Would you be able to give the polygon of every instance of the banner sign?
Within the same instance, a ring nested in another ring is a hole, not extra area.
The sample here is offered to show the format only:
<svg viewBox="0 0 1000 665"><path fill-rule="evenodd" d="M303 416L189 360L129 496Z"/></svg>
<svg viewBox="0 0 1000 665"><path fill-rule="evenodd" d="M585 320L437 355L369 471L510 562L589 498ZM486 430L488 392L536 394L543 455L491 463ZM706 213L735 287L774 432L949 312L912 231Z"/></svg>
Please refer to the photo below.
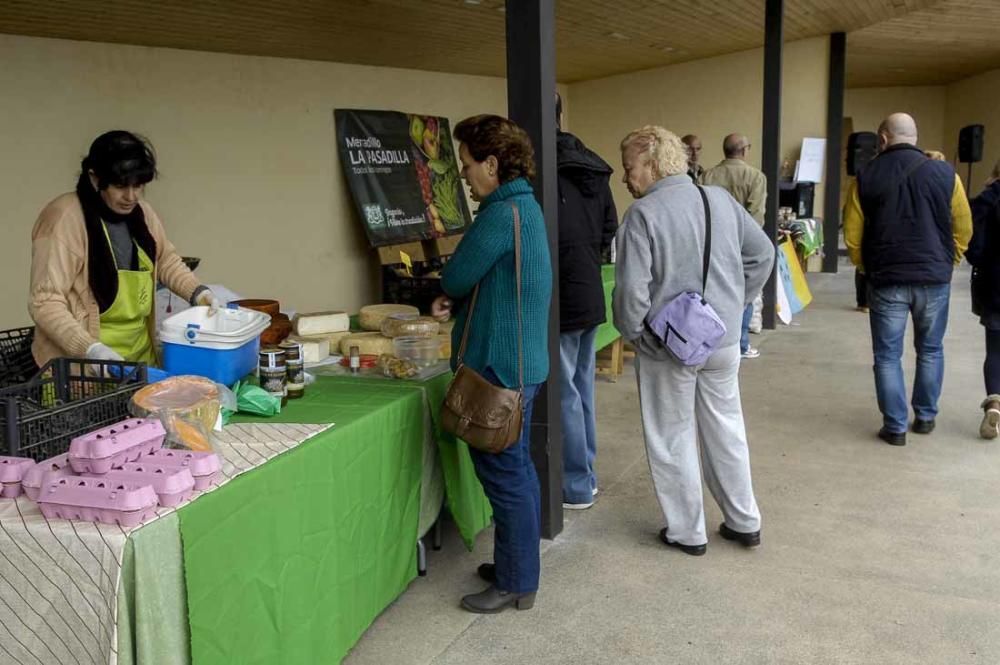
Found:
<svg viewBox="0 0 1000 665"><path fill-rule="evenodd" d="M382 111L338 109L334 111L338 152L359 215L371 245L375 247L441 237L463 232L471 221L447 118Z"/></svg>

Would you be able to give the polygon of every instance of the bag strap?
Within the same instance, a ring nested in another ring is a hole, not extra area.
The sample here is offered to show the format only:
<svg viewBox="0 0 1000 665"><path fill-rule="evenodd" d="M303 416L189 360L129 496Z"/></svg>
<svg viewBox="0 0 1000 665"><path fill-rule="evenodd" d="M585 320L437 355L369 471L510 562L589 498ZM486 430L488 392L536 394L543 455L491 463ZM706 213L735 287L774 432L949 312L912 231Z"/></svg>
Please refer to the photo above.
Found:
<svg viewBox="0 0 1000 665"><path fill-rule="evenodd" d="M519 390L523 393L524 384L522 293L521 221L517 205L512 203L514 235L515 269L517 296ZM472 320L478 297L480 285L478 283L474 290L463 332L456 365L462 366L470 332Z"/></svg>
<svg viewBox="0 0 1000 665"><path fill-rule="evenodd" d="M696 185L702 198L705 214L705 237L703 255L703 282L702 297L704 298L707 287L707 282L710 265L712 235L711 230L711 210L705 190L701 185Z"/></svg>

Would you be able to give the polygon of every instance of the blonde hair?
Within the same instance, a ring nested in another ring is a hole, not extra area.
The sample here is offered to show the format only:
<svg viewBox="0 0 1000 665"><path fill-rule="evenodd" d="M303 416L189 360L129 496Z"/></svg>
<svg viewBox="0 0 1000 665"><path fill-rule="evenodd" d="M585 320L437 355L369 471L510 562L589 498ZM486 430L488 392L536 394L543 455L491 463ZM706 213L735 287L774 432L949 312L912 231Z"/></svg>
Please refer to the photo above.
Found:
<svg viewBox="0 0 1000 665"><path fill-rule="evenodd" d="M1000 179L1000 159L994 165L991 173L991 177L995 179Z"/></svg>
<svg viewBox="0 0 1000 665"><path fill-rule="evenodd" d="M688 166L688 155L686 147L678 136L672 132L662 127L654 125L647 125L629 133L621 142L621 151L624 153L631 149L637 150L639 154L646 155L648 161L652 166L653 175L658 179L668 176L686 173Z"/></svg>
<svg viewBox="0 0 1000 665"><path fill-rule="evenodd" d="M924 153L925 156L932 160L941 161L948 161L944 153L936 150L925 150Z"/></svg>

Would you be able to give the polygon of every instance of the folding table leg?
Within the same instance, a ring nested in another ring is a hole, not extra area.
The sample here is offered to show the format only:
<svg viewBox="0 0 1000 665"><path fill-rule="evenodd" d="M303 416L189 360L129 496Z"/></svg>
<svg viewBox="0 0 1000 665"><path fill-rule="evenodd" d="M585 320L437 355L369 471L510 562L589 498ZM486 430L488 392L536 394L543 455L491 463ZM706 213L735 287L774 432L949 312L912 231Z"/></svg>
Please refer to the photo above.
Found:
<svg viewBox="0 0 1000 665"><path fill-rule="evenodd" d="M418 539L417 544L417 553L418 575L421 576L426 576L427 572L427 564L426 549L422 539Z"/></svg>

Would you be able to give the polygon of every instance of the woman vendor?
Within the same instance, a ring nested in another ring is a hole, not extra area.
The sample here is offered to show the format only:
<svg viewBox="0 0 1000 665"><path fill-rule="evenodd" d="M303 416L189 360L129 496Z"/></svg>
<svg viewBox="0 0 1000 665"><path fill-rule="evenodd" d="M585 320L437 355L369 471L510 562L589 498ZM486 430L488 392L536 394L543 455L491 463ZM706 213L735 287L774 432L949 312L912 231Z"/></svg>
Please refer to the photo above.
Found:
<svg viewBox="0 0 1000 665"><path fill-rule="evenodd" d="M166 237L162 223L153 208L141 199L145 185L157 176L154 151L148 141L130 132L118 130L104 133L92 143L74 192L63 194L48 204L41 212L32 232L32 262L30 280L29 312L36 325L32 352L39 367L55 357L66 357L156 363L153 340L155 333L155 290L157 281L193 305L207 305L213 315L220 305L213 293L196 279Z"/></svg>

